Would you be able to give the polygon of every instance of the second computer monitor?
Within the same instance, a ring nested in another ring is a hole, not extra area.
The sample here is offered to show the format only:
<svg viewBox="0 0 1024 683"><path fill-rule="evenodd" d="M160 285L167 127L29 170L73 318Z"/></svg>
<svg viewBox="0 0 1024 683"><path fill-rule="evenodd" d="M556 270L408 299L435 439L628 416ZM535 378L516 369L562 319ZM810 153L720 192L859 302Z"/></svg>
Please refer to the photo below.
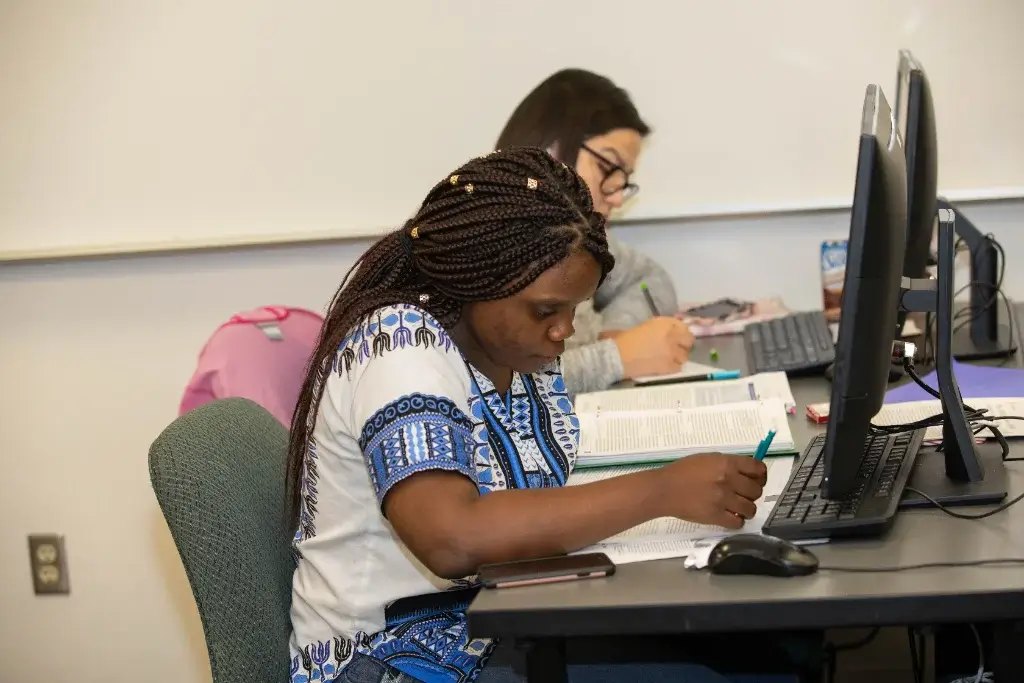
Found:
<svg viewBox="0 0 1024 683"><path fill-rule="evenodd" d="M865 95L841 309L841 322L837 344L829 417L823 457L825 461L822 491L828 499L844 498L858 486L857 473L873 416L881 409L887 385L901 289L907 230L907 194L906 163L903 145L890 107L878 85L870 85Z"/></svg>
<svg viewBox="0 0 1024 683"><path fill-rule="evenodd" d="M908 212L907 246L904 261L904 277L923 278L927 276L927 268L937 212L937 193L938 155L935 113L930 86L924 69L908 50L902 50L899 55L896 102L896 122L904 143L907 166Z"/></svg>

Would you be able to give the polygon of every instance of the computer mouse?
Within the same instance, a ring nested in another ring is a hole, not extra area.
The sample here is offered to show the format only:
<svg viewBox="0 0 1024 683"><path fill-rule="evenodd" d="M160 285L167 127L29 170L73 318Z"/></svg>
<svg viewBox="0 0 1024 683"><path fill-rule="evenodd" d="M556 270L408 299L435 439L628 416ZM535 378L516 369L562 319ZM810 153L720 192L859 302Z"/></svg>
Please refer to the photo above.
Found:
<svg viewBox="0 0 1024 683"><path fill-rule="evenodd" d="M709 555L708 567L712 573L727 575L751 575L785 577L803 576L812 574L818 570L819 564L818 558L808 549L775 537L758 534L740 534L725 538L716 544Z"/></svg>
<svg viewBox="0 0 1024 683"><path fill-rule="evenodd" d="M892 364L889 369L888 378L888 382L891 383L904 379L905 373L902 367ZM830 382L834 381L834 364L829 364L824 371L824 377Z"/></svg>

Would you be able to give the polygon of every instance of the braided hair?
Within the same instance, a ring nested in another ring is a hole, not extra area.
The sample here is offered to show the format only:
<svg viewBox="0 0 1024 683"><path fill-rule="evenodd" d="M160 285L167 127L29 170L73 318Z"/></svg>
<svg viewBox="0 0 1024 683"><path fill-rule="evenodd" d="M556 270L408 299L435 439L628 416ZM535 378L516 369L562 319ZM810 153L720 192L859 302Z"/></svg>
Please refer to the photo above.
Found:
<svg viewBox="0 0 1024 683"><path fill-rule="evenodd" d="M464 303L504 299L526 288L543 273L580 248L593 256L600 266L602 280L615 264L607 243L604 218L594 211L589 188L576 172L541 149L525 147L499 151L469 161L433 187L412 219L371 246L347 273L332 300L315 351L311 356L291 427L287 475L292 524L297 523L299 490L303 463L324 389L324 377L346 336L378 309L401 302L422 307L448 329L458 322Z"/></svg>

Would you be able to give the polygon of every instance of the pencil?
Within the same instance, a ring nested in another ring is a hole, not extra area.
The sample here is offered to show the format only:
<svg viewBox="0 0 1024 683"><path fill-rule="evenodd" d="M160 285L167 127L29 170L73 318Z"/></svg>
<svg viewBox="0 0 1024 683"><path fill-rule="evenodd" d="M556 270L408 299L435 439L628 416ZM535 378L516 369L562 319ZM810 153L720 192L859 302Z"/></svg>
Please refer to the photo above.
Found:
<svg viewBox="0 0 1024 683"><path fill-rule="evenodd" d="M646 284L641 282L640 286L649 308L651 312L652 316L656 317L660 316L655 302Z"/></svg>

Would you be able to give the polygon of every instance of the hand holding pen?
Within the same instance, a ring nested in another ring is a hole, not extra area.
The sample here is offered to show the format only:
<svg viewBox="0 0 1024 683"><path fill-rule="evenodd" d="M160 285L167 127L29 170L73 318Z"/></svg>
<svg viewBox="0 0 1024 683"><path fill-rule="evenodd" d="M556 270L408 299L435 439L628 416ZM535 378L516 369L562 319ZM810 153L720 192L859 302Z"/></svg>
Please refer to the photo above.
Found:
<svg viewBox="0 0 1024 683"><path fill-rule="evenodd" d="M757 461L762 461L767 455L772 442L776 434L776 429L770 429L764 438L760 442L753 456Z"/></svg>
<svg viewBox="0 0 1024 683"><path fill-rule="evenodd" d="M624 377L628 379L645 376L677 373L687 361L694 342L694 337L685 323L675 318L658 315L658 310L653 298L645 286L641 286L641 290L654 317L631 329L617 334L612 337L618 348L623 367Z"/></svg>

